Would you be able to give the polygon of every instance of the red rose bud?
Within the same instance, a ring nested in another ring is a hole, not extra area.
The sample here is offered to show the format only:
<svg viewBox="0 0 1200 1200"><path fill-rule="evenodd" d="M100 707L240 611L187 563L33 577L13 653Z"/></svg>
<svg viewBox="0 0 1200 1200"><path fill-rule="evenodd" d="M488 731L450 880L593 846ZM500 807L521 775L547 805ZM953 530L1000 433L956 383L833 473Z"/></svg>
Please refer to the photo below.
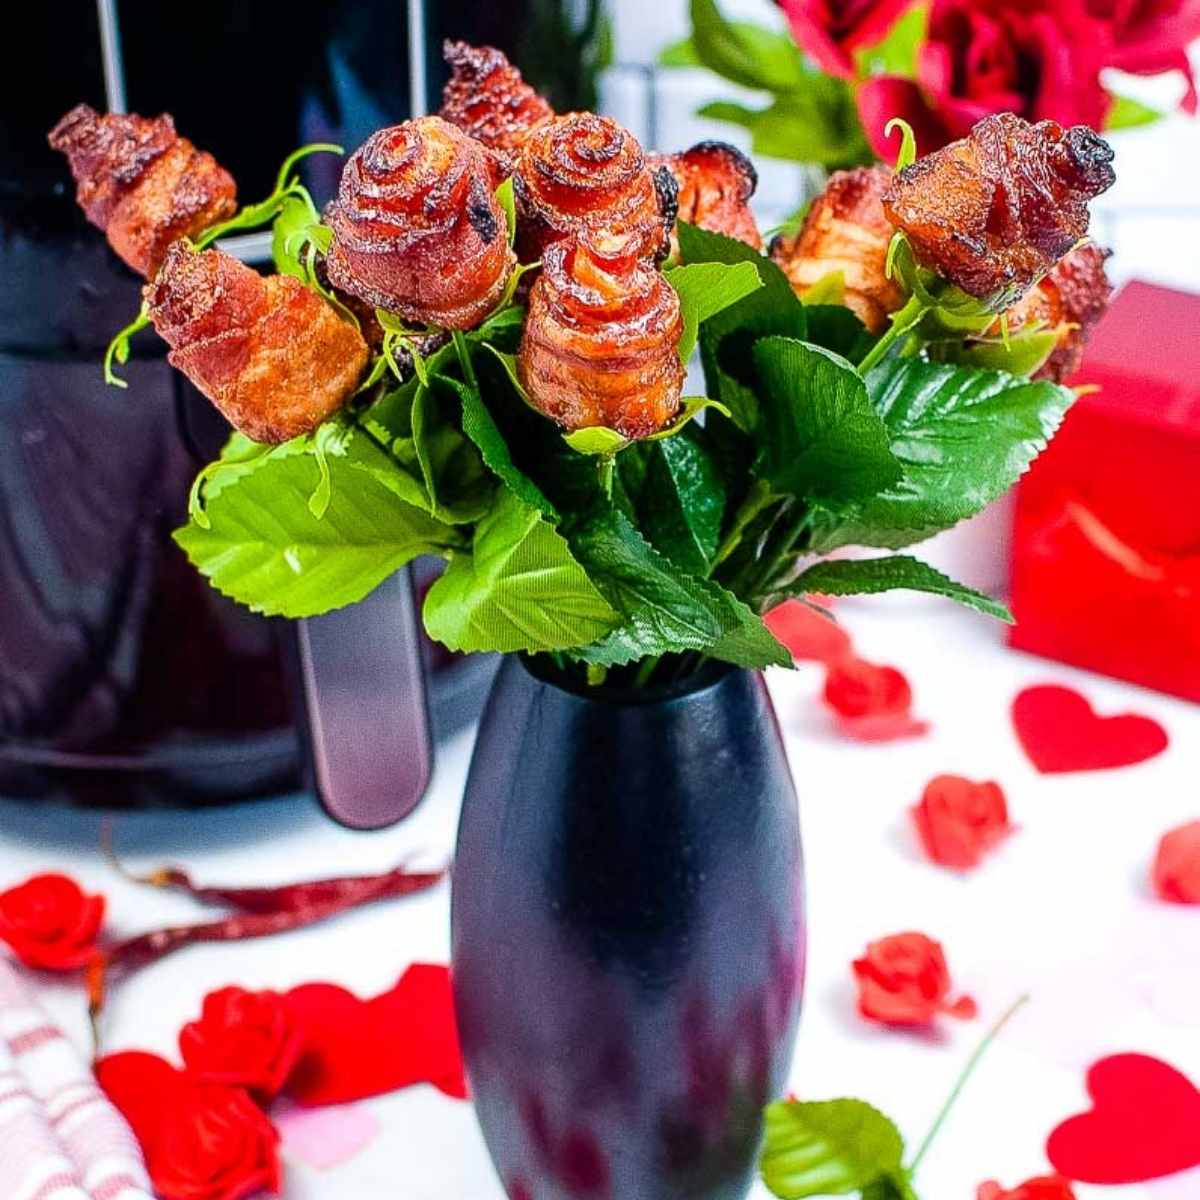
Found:
<svg viewBox="0 0 1200 1200"><path fill-rule="evenodd" d="M279 1194L281 1179L277 1131L243 1089L197 1081L153 1054L127 1051L103 1058L96 1065L96 1077L101 1087L129 1123L143 1151L156 1195L163 1200L245 1200L261 1192Z"/></svg>
<svg viewBox="0 0 1200 1200"><path fill-rule="evenodd" d="M983 855L1012 831L1004 792L996 782L977 783L957 775L939 775L929 782L918 805L911 810L920 839L927 854L936 863L958 869L967 869L977 866Z"/></svg>
<svg viewBox="0 0 1200 1200"><path fill-rule="evenodd" d="M104 896L86 894L75 881L62 874L51 873L35 876L24 883L0 893L0 941L6 942L19 960L30 967L63 971L80 968L92 957L105 910Z"/></svg>
<svg viewBox="0 0 1200 1200"><path fill-rule="evenodd" d="M1068 1180L1058 1175L1031 1178L1012 1190L1005 1190L997 1183L993 1181L981 1184L977 1192L977 1200L1076 1200L1076 1196Z"/></svg>
<svg viewBox="0 0 1200 1200"><path fill-rule="evenodd" d="M189 1071L199 1081L245 1087L265 1102L279 1094L305 1047L303 1033L282 997L273 991L251 992L234 986L210 993L204 1000L200 1019L184 1026L179 1035L180 1052Z"/></svg>
<svg viewBox="0 0 1200 1200"><path fill-rule="evenodd" d="M975 1000L965 996L950 1002L951 980L941 944L920 933L906 932L886 937L869 944L863 956L852 963L859 990L858 1005L860 1013L868 1019L895 1025L926 1025L942 1014L965 1019L976 1016Z"/></svg>
<svg viewBox="0 0 1200 1200"><path fill-rule="evenodd" d="M1159 844L1153 868L1152 877L1155 890L1162 899L1180 904L1200 904L1200 819L1176 828L1163 836Z"/></svg>

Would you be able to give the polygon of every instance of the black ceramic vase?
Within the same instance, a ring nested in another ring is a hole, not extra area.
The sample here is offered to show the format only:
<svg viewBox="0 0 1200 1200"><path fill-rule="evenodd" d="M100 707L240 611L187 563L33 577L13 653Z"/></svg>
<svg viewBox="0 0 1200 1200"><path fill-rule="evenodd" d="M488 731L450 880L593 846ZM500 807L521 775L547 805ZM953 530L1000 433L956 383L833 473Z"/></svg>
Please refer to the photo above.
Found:
<svg viewBox="0 0 1200 1200"><path fill-rule="evenodd" d="M682 691L654 694L576 694L538 677L525 662L509 657L498 674L482 720L467 787L453 882L453 959L457 1013L471 1090L485 1138L510 1200L743 1200L754 1180L763 1106L784 1088L799 1009L804 963L803 873L795 792L769 696L758 674L725 670Z"/></svg>

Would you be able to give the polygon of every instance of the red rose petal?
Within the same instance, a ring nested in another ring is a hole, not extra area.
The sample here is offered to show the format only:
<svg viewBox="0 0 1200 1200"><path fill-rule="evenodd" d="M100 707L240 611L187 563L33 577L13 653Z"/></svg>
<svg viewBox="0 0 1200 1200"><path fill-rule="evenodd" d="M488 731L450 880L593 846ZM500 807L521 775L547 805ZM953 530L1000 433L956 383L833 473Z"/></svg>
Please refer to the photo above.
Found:
<svg viewBox="0 0 1200 1200"><path fill-rule="evenodd" d="M765 617L766 624L776 638L786 646L796 661L812 660L832 664L852 653L851 637L837 622L798 600L788 600L774 608Z"/></svg>
<svg viewBox="0 0 1200 1200"><path fill-rule="evenodd" d="M1135 714L1099 717L1083 695L1071 688L1055 685L1027 687L1013 701L1012 717L1018 738L1035 767L1043 773L1054 773L1106 769L1136 764L1158 755L1168 747L1169 739L1164 728L1151 718Z"/></svg>
<svg viewBox="0 0 1200 1200"><path fill-rule="evenodd" d="M884 714L855 718L838 717L836 723L839 732L844 736L853 740L870 743L888 742L923 736L931 729L929 722L914 718L907 714Z"/></svg>
<svg viewBox="0 0 1200 1200"><path fill-rule="evenodd" d="M861 658L853 657L844 659L831 665L828 670L823 695L826 704L841 717L854 719L871 716L909 714L912 702L912 689L905 675L895 667L875 664Z"/></svg>
<svg viewBox="0 0 1200 1200"><path fill-rule="evenodd" d="M26 965L39 969L66 971L81 968L92 958L105 911L105 897L86 894L74 879L59 873L48 873L35 876L16 886L0 893L0 940L8 944L17 958Z"/></svg>
<svg viewBox="0 0 1200 1200"><path fill-rule="evenodd" d="M465 1098L467 1093L453 1008L449 971L443 966L416 964L408 969L394 988L366 1002L334 984L314 983L291 990L285 998L306 1037L304 1051L284 1090L303 1105L342 1103L389 1092L426 1081L453 1098Z"/></svg>
<svg viewBox="0 0 1200 1200"><path fill-rule="evenodd" d="M1094 1103L1090 1111L1068 1118L1051 1133L1047 1143L1047 1156L1057 1171L1071 1179L1096 1184L1121 1184L1146 1182L1200 1165L1200 1092L1182 1073L1163 1061L1141 1054L1122 1054L1100 1060L1088 1071L1087 1086Z"/></svg>
<svg viewBox="0 0 1200 1200"><path fill-rule="evenodd" d="M1164 900L1184 904L1200 904L1200 819L1171 830L1160 840L1152 872L1153 884L1158 895Z"/></svg>

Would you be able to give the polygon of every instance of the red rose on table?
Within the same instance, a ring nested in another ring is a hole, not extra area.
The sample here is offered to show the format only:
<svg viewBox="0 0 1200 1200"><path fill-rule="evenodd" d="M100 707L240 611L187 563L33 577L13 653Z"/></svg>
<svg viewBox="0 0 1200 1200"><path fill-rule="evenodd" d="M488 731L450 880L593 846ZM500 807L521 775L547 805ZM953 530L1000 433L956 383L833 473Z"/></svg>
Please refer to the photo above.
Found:
<svg viewBox="0 0 1200 1200"><path fill-rule="evenodd" d="M1180 106L1193 115L1197 109L1197 91L1186 47L1200 36L1200 0L1084 0L1089 14L1109 24L1112 52L1107 64L1131 72L1150 75L1172 70L1182 71L1189 87Z"/></svg>
<svg viewBox="0 0 1200 1200"><path fill-rule="evenodd" d="M204 1000L200 1019L184 1026L179 1035L180 1052L190 1073L200 1081L245 1087L262 1100L269 1100L278 1094L295 1066L304 1047L303 1033L282 996L272 991L251 992L234 986L210 993Z"/></svg>
<svg viewBox="0 0 1200 1200"><path fill-rule="evenodd" d="M824 690L825 702L840 716L850 718L908 713L912 703L912 689L905 676L895 667L877 665L856 657L848 657L829 667Z"/></svg>
<svg viewBox="0 0 1200 1200"><path fill-rule="evenodd" d="M977 121L994 112L1012 111L1030 120L1052 119L1068 126L1081 124L1101 129L1111 102L1100 81L1100 71L1110 61L1111 25L1090 14L1082 0L1051 0L1043 4L1016 4L1006 0L933 0L927 39L918 52L916 81L884 75L867 81L858 92L859 113L872 147L885 161L894 161L899 138L887 139L882 131L890 117L902 117L913 126L922 155L966 135Z"/></svg>
<svg viewBox="0 0 1200 1200"><path fill-rule="evenodd" d="M104 896L86 894L75 881L64 875L51 873L35 876L24 883L0 893L0 939L8 944L18 959L28 966L50 970L71 970L81 967L92 957L105 909Z"/></svg>
<svg viewBox="0 0 1200 1200"><path fill-rule="evenodd" d="M1004 1190L994 1181L980 1184L977 1194L977 1200L1076 1200L1075 1194L1068 1180L1058 1175L1030 1179L1012 1190Z"/></svg>
<svg viewBox="0 0 1200 1200"><path fill-rule="evenodd" d="M795 40L826 72L842 78L852 78L855 70L852 55L854 49L874 45L884 38L897 18L912 4L912 0L778 0L787 17Z"/></svg>
<svg viewBox="0 0 1200 1200"><path fill-rule="evenodd" d="M976 866L984 854L1012 831L1004 792L996 782L975 782L957 775L939 775L929 782L918 805L911 811L924 850L934 862L953 868L966 869Z"/></svg>
<svg viewBox="0 0 1200 1200"><path fill-rule="evenodd" d="M1200 819L1170 831L1160 840L1152 872L1153 884L1158 895L1164 900L1186 904L1200 904Z"/></svg>
<svg viewBox="0 0 1200 1200"><path fill-rule="evenodd" d="M858 1005L860 1013L866 1018L894 1025L925 1025L941 1014L962 1018L972 1018L977 1012L975 1001L965 996L950 1002L951 980L941 944L920 933L906 932L883 938L869 944L863 956L852 963L858 986Z"/></svg>
<svg viewBox="0 0 1200 1200"><path fill-rule="evenodd" d="M243 1200L263 1191L278 1195L281 1181L277 1131L243 1089L198 1082L151 1053L127 1052L106 1057L96 1064L97 1081L129 1123L143 1151L155 1192L163 1200Z"/></svg>

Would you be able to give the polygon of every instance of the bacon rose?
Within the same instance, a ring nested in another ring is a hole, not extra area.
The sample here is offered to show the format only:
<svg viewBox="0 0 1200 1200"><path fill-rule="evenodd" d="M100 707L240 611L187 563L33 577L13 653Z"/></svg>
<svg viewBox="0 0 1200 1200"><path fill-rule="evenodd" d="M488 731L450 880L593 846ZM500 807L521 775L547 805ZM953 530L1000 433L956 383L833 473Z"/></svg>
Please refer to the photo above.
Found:
<svg viewBox="0 0 1200 1200"><path fill-rule="evenodd" d="M171 247L155 280L143 290L155 329L172 348L168 357L221 411L232 424L256 442L281 442L310 431L344 404L354 390L368 357L367 345L353 325L343 320L325 300L291 276L262 276L217 248L196 252L180 241Z"/></svg>
<svg viewBox="0 0 1200 1200"><path fill-rule="evenodd" d="M1067 129L1052 121L1028 122L1010 113L992 115L976 124L970 136L922 158L896 175L881 200L889 220L907 234L917 260L966 292L1000 308L1010 307L1077 244L1089 227L1088 203L1114 183L1113 151L1099 135L1083 125Z"/></svg>
<svg viewBox="0 0 1200 1200"><path fill-rule="evenodd" d="M438 116L420 118L377 131L350 157L344 169L337 198L326 209L326 220L334 232L325 267L335 287L409 320L454 329L467 329L478 323L498 303L515 261L507 242L505 216L493 193L499 178L498 163L485 147Z"/></svg>
<svg viewBox="0 0 1200 1200"><path fill-rule="evenodd" d="M748 203L757 186L757 173L749 159L737 148L719 141L704 141L679 154L650 157L651 166L665 166L674 177L678 187L677 219L742 241L758 249L762 249L762 240ZM672 233L672 250L678 252L677 241Z"/></svg>
<svg viewBox="0 0 1200 1200"><path fill-rule="evenodd" d="M610 427L631 440L647 436L666 426L678 411L685 373L676 349L683 325L677 295L660 272L638 258L636 238L584 233L576 239L556 242L546 251L543 270L532 289L518 360L520 379L536 408L568 430L597 426Z"/></svg>
<svg viewBox="0 0 1200 1200"><path fill-rule="evenodd" d="M536 261L550 244L584 230L594 230L632 239L638 256L657 259L667 252L669 231L674 227L678 188L671 171L662 165L652 170L638 141L616 121L590 113L573 113L539 125L523 144L514 179L518 209L518 240L522 261Z"/></svg>
<svg viewBox="0 0 1200 1200"><path fill-rule="evenodd" d="M90 221L105 232L112 249L133 269L148 279L154 275L172 241L192 236L234 214L236 188L233 178L208 154L177 134L170 114L148 119L134 114L100 114L84 103L67 113L47 137L52 148L66 154L77 188L77 201Z"/></svg>
<svg viewBox="0 0 1200 1200"><path fill-rule="evenodd" d="M500 151L516 151L533 129L555 115L550 105L524 81L520 73L500 50L488 46L476 47L465 42L446 40L442 55L453 71L444 89L440 116L490 148Z"/></svg>
<svg viewBox="0 0 1200 1200"><path fill-rule="evenodd" d="M881 199L891 180L891 172L883 166L834 172L821 196L812 204L801 231L792 238L775 238L770 253L800 294L831 272L842 272L845 304L857 314L873 334L882 331L889 313L902 305L905 297L896 283L886 277L887 248L894 231L883 210Z"/></svg>

